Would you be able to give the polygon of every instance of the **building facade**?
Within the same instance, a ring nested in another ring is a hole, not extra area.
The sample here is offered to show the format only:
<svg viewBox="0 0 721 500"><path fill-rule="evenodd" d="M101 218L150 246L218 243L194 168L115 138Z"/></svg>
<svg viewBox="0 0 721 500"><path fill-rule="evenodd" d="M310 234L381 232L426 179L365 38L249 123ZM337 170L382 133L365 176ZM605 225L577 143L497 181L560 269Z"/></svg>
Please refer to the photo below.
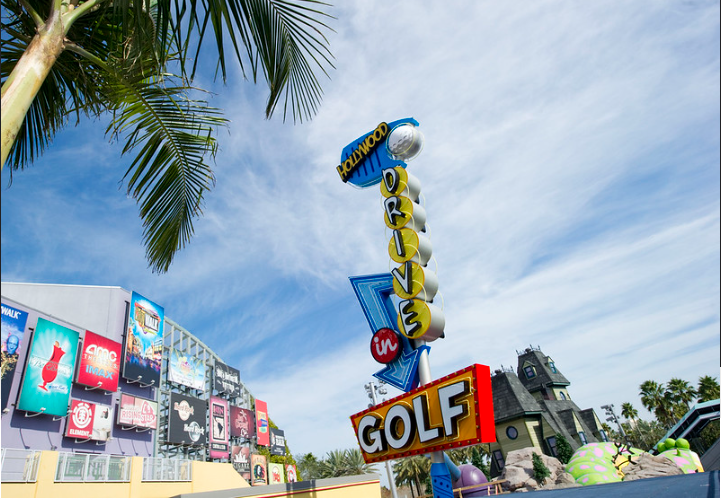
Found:
<svg viewBox="0 0 721 500"><path fill-rule="evenodd" d="M589 442L607 441L607 437L594 410L590 409L581 410L571 398L568 388L570 383L556 365L552 358L544 354L539 347L530 347L518 353L517 372L504 368L495 370L491 377L497 441L491 445L491 476L495 477L503 470L508 452L527 447L536 447L548 456L556 456L556 434L562 434L574 450Z"/></svg>
<svg viewBox="0 0 721 500"><path fill-rule="evenodd" d="M255 437L254 398L241 379L239 370L230 367L196 336L151 307L144 308L137 294L117 287L8 283L2 283L3 331L2 416L2 448L125 456L179 458L198 461L231 462L249 480L250 464L245 462L257 449ZM248 430L241 435L231 432L230 410L240 411ZM43 402L56 392L58 396L57 408ZM145 365L125 366L131 357L141 359ZM39 351L44 341L47 345L44 354ZM131 327L134 321L139 323L136 331ZM217 408L220 413L214 418L213 411Z"/></svg>

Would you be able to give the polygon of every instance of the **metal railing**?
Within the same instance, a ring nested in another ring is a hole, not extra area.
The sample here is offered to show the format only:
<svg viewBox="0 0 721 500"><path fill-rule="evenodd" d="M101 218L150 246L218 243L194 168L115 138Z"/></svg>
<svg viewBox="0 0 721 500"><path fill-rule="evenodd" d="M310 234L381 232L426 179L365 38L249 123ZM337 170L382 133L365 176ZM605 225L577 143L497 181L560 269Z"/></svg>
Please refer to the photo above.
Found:
<svg viewBox="0 0 721 500"><path fill-rule="evenodd" d="M131 457L107 455L100 455L66 452L60 452L57 464L55 482L130 482Z"/></svg>
<svg viewBox="0 0 721 500"><path fill-rule="evenodd" d="M169 482L188 481L192 481L192 460L179 459L156 457L154 458L143 458L143 468L142 481L164 481Z"/></svg>
<svg viewBox="0 0 721 500"><path fill-rule="evenodd" d="M5 482L36 482L41 452L36 450L29 450L11 449L3 448L2 451L0 481Z"/></svg>

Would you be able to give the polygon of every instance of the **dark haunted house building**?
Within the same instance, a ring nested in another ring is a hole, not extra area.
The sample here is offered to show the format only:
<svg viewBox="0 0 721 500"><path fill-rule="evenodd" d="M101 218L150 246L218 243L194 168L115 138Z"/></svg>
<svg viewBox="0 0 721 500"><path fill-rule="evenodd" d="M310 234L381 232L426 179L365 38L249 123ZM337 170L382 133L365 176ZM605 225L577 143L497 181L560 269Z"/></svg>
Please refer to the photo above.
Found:
<svg viewBox="0 0 721 500"><path fill-rule="evenodd" d="M510 451L534 446L548 456L556 456L556 434L562 434L574 450L589 442L607 441L607 436L601 427L601 423L592 408L581 410L571 398L568 389L570 383L556 366L551 357L545 355L539 348L530 347L519 353L517 373L507 368L495 370L491 377L497 442L491 444L491 477L497 477L505 466L505 458Z"/></svg>

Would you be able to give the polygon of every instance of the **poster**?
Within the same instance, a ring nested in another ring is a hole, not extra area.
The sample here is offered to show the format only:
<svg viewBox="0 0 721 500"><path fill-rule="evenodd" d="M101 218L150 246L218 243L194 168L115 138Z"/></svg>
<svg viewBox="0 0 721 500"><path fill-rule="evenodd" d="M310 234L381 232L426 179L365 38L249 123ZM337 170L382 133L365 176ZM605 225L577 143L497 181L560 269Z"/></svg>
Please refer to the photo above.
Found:
<svg viewBox="0 0 721 500"><path fill-rule="evenodd" d="M120 399L117 423L122 426L127 426L153 429L157 429L158 406L157 402L127 394L121 394Z"/></svg>
<svg viewBox="0 0 721 500"><path fill-rule="evenodd" d="M270 462L268 465L268 472L269 484L277 484L284 483L284 465L279 463Z"/></svg>
<svg viewBox="0 0 721 500"><path fill-rule="evenodd" d="M239 370L228 366L216 360L214 374L214 387L217 392L225 394L230 398L240 396L240 374Z"/></svg>
<svg viewBox="0 0 721 500"><path fill-rule="evenodd" d="M121 351L122 344L86 330L79 362L79 367L76 382L82 385L101 388L107 392L117 392Z"/></svg>
<svg viewBox="0 0 721 500"><path fill-rule="evenodd" d="M188 355L174 348L170 348L168 371L168 380L192 388L200 390L204 390L205 384L205 364L203 360Z"/></svg>
<svg viewBox="0 0 721 500"><path fill-rule="evenodd" d="M245 439L250 439L254 437L256 428L254 415L252 411L234 406L230 405L230 435L233 437L239 437Z"/></svg>
<svg viewBox="0 0 721 500"><path fill-rule="evenodd" d="M267 410L267 403L263 401L256 399L255 404L257 444L264 446L269 446L270 442L269 435L269 428Z"/></svg>
<svg viewBox="0 0 721 500"><path fill-rule="evenodd" d="M163 342L164 309L133 291L132 295L128 321L128 329L125 341L124 359L122 376L129 380L137 380L143 385L159 387Z"/></svg>
<svg viewBox="0 0 721 500"><path fill-rule="evenodd" d="M193 445L205 445L207 442L206 419L207 409L207 402L190 396L170 392L170 399L169 417L168 434L168 441L174 443Z"/></svg>
<svg viewBox="0 0 721 500"><path fill-rule="evenodd" d="M43 318L39 318L31 343L21 389L17 404L17 409L32 412L42 412L49 415L62 416L67 415L72 379L74 372L79 336L79 332L54 323Z"/></svg>
<svg viewBox="0 0 721 500"><path fill-rule="evenodd" d="M1 391L2 395L1 399L2 409L7 408L9 393L11 389L20 349L23 339L28 316L27 312L2 304L1 307L2 314L1 331L2 340L1 359Z"/></svg>
<svg viewBox="0 0 721 500"><path fill-rule="evenodd" d="M211 458L228 458L229 454L228 402L213 395L210 399L210 418L211 422L210 427L210 443L209 450Z"/></svg>
<svg viewBox="0 0 721 500"><path fill-rule="evenodd" d="M251 484L252 486L265 485L267 484L267 464L265 455L260 455L252 454L251 457L251 463L252 471Z"/></svg>
<svg viewBox="0 0 721 500"><path fill-rule="evenodd" d="M276 429L270 428L270 451L271 455L285 456L285 443L284 430Z"/></svg>
<svg viewBox="0 0 721 500"><path fill-rule="evenodd" d="M112 410L109 406L77 400L72 400L66 427L65 436L78 439L90 439L98 441L108 441L110 438L112 423Z"/></svg>
<svg viewBox="0 0 721 500"><path fill-rule="evenodd" d="M287 482L291 483L293 482L297 482L297 474L296 465L294 464L286 464L285 466L286 470L286 474Z"/></svg>
<svg viewBox="0 0 721 500"><path fill-rule="evenodd" d="M233 446L231 452L231 458L234 468L242 475L246 474L248 475L246 479L250 479L251 466L250 461L250 448L247 446Z"/></svg>

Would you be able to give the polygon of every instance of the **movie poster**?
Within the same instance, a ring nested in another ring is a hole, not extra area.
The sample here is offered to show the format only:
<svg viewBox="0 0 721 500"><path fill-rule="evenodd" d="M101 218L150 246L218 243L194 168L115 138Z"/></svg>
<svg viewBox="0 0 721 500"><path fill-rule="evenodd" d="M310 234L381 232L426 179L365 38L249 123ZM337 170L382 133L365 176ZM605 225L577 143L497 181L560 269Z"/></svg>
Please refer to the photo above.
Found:
<svg viewBox="0 0 721 500"><path fill-rule="evenodd" d="M17 409L32 412L42 412L49 415L64 416L68 413L68 406L77 353L79 336L78 332L39 317L31 343L21 389L17 404Z"/></svg>
<svg viewBox="0 0 721 500"><path fill-rule="evenodd" d="M226 394L229 399L240 396L240 372L236 369L217 361L216 360L214 374L214 387L216 391L222 394Z"/></svg>
<svg viewBox="0 0 721 500"><path fill-rule="evenodd" d="M215 396L210 396L210 412L211 428L209 452L211 458L228 458L229 454L228 402Z"/></svg>
<svg viewBox="0 0 721 500"><path fill-rule="evenodd" d="M268 472L269 484L277 484L284 483L284 474L283 472L284 468L283 464L271 462L268 465Z"/></svg>
<svg viewBox="0 0 721 500"><path fill-rule="evenodd" d="M207 402L190 396L170 392L170 399L168 437L168 441L174 443L193 445L205 445L207 442L206 419L207 411Z"/></svg>
<svg viewBox="0 0 721 500"><path fill-rule="evenodd" d="M233 437L239 437L243 439L250 439L255 437L255 418L252 411L234 406L230 405L230 435Z"/></svg>
<svg viewBox="0 0 721 500"><path fill-rule="evenodd" d="M65 435L66 437L80 439L90 439L98 441L108 441L110 438L112 423L112 410L109 406L88 402L76 400L72 400L69 414L67 420Z"/></svg>
<svg viewBox="0 0 721 500"><path fill-rule="evenodd" d="M271 455L285 456L285 439L283 430L270 428L270 451Z"/></svg>
<svg viewBox="0 0 721 500"><path fill-rule="evenodd" d="M251 457L252 474L251 485L254 486L263 485L267 485L268 480L267 477L267 464L265 455L260 455L253 454Z"/></svg>
<svg viewBox="0 0 721 500"><path fill-rule="evenodd" d="M233 446L231 452L231 459L234 467L246 480L250 482L250 474L251 470L250 457L250 448L247 446Z"/></svg>
<svg viewBox="0 0 721 500"><path fill-rule="evenodd" d="M143 385L159 387L162 355L163 341L164 309L133 291L128 321L128 329L125 341L124 359L122 376L129 380L137 380Z"/></svg>
<svg viewBox="0 0 721 500"><path fill-rule="evenodd" d="M1 331L2 342L1 355L1 399L2 409L7 408L8 399L11 389L20 349L23 339L28 316L27 312L2 304L1 307L2 314Z"/></svg>
<svg viewBox="0 0 721 500"><path fill-rule="evenodd" d="M255 401L255 407L257 443L258 445L269 446L270 442L269 435L269 427L267 411L267 403L257 399Z"/></svg>
<svg viewBox="0 0 721 500"><path fill-rule="evenodd" d="M121 352L121 344L89 331L86 331L80 358L76 383L91 387L98 387L109 392L116 392L118 387Z"/></svg>
<svg viewBox="0 0 721 500"><path fill-rule="evenodd" d="M193 389L203 390L205 386L205 364L203 360L185 354L178 350L171 348L169 357L168 374L169 381L184 385Z"/></svg>
<svg viewBox="0 0 721 500"><path fill-rule="evenodd" d="M127 394L121 394L120 399L117 423L122 426L127 426L153 429L157 429L158 403L153 401Z"/></svg>
<svg viewBox="0 0 721 500"><path fill-rule="evenodd" d="M297 482L297 474L296 465L294 464L287 464L285 465L286 471L286 475L287 481L288 483Z"/></svg>

